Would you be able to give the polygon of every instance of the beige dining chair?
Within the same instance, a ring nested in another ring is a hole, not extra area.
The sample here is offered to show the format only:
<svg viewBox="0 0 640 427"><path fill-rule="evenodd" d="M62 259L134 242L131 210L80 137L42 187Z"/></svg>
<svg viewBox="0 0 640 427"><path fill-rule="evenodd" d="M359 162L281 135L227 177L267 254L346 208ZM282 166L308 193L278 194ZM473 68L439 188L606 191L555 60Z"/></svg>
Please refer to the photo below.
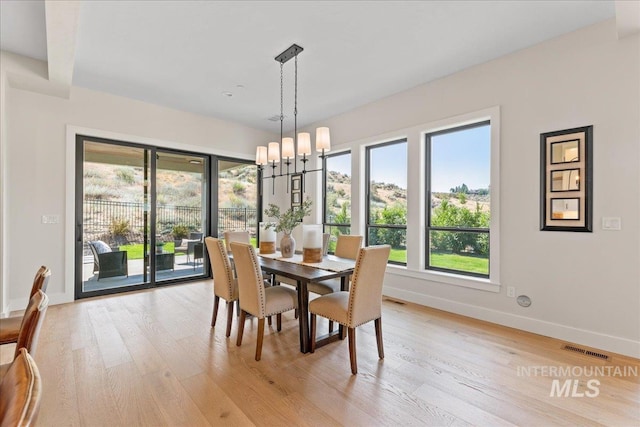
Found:
<svg viewBox="0 0 640 427"><path fill-rule="evenodd" d="M211 326L215 327L220 297L226 301L227 319L226 336L230 337L233 314L234 301L238 301L238 288L237 281L234 277L233 270L224 244L222 240L211 237L206 237L205 242L213 272L213 278L214 284L213 288L214 294L214 303L212 317Z"/></svg>
<svg viewBox="0 0 640 427"><path fill-rule="evenodd" d="M247 313L252 315L258 319L258 332L255 356L256 362L261 359L262 346L263 342L265 317L276 315L277 323L277 331L281 331L281 321L282 313L297 308L297 294L295 290L282 286L265 287L261 269L253 246L245 243L232 242L231 246L233 251L238 282L240 309L240 322L238 327L237 346L241 346L243 335L244 325Z"/></svg>
<svg viewBox="0 0 640 427"><path fill-rule="evenodd" d="M18 339L21 324L24 316L14 316L0 319L0 345L12 343L16 343ZM33 281L31 291L29 296L29 300L40 290L46 293L47 288L51 273L50 269L45 266L41 266L37 271Z"/></svg>
<svg viewBox="0 0 640 427"><path fill-rule="evenodd" d="M350 291L344 291L336 292L322 296L313 300L309 303L311 344L311 352L315 352L316 340L316 316L318 315L334 321L347 328L351 369L353 374L357 374L356 345L356 339L355 328L374 319L379 359L384 359L384 354L382 337L381 314L382 289L386 267L390 252L390 245L362 247L357 258Z"/></svg>
<svg viewBox="0 0 640 427"><path fill-rule="evenodd" d="M358 252L362 245L363 236L359 235L338 235L336 244L336 248L334 253L337 257L356 260ZM341 289L341 280L338 278L319 282L310 282L308 285L308 291L316 294L323 295L329 294L335 292L339 292ZM333 332L333 321L329 320L329 333ZM347 278L347 284L351 278Z"/></svg>

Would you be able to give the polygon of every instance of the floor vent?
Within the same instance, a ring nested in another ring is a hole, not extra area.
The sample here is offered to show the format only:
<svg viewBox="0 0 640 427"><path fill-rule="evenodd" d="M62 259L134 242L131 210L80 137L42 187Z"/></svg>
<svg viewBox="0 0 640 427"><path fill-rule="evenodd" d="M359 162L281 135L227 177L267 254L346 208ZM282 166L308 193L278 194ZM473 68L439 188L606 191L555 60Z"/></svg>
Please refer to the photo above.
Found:
<svg viewBox="0 0 640 427"><path fill-rule="evenodd" d="M399 305L403 305L407 304L405 302L392 299L385 298L385 301L388 301Z"/></svg>
<svg viewBox="0 0 640 427"><path fill-rule="evenodd" d="M583 354L587 356L593 357L604 360L609 360L610 356L607 355L602 353L599 353L588 350L582 348L567 344L565 344L562 348L562 349L579 353Z"/></svg>

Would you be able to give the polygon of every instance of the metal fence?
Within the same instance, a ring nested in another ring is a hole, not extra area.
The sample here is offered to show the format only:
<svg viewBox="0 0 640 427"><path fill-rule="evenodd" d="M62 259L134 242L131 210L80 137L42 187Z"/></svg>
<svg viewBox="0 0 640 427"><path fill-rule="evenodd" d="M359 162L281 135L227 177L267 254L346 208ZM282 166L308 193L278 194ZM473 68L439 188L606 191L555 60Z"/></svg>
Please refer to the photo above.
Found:
<svg viewBox="0 0 640 427"><path fill-rule="evenodd" d="M114 228L120 227L127 230L125 234L142 234L144 230L144 217L145 207L144 203L134 202L125 202L96 199L85 199L83 207L85 240L93 240L102 238L106 235L113 234ZM196 207L167 205L157 206L157 227L158 233L170 235L173 227L177 225L185 226L189 229L195 231L202 231L202 207ZM248 208L220 208L218 212L218 230L249 229L255 236L257 219L257 210Z"/></svg>

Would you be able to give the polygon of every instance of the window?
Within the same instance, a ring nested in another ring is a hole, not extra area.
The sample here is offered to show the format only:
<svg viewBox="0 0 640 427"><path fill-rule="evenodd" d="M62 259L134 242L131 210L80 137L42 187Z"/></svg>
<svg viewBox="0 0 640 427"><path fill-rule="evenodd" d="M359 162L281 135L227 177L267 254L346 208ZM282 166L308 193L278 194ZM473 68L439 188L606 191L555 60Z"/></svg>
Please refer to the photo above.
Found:
<svg viewBox="0 0 640 427"><path fill-rule="evenodd" d="M324 177L323 202L323 221L325 233L331 234L332 238L329 244L329 252L333 253L335 249L336 236L340 234L350 234L351 228L351 152L344 152L326 156L323 163Z"/></svg>
<svg viewBox="0 0 640 427"><path fill-rule="evenodd" d="M366 148L366 179L367 183L366 202L367 213L366 240L366 245L388 244L392 247L389 262L406 265L407 257L406 239L407 207L407 143L406 139L399 140Z"/></svg>
<svg viewBox="0 0 640 427"><path fill-rule="evenodd" d="M489 120L473 124L461 126L427 134L426 138L426 269L489 278L489 270L491 202L490 197L491 159L491 128Z"/></svg>

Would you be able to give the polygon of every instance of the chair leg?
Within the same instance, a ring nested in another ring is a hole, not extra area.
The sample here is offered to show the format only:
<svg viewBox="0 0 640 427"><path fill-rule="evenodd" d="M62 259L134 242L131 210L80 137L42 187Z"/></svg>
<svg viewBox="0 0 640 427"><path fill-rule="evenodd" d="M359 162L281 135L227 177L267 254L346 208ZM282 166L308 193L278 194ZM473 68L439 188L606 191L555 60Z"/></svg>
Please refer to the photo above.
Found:
<svg viewBox="0 0 640 427"><path fill-rule="evenodd" d="M383 346L382 333L381 318L379 318L374 320L376 336L377 341L378 353L380 359L384 359L384 351Z"/></svg>
<svg viewBox="0 0 640 427"><path fill-rule="evenodd" d="M264 318L260 318L259 320L258 318L258 334L257 338L256 349L255 360L258 361L261 359L261 354L263 342L265 325Z"/></svg>
<svg viewBox="0 0 640 427"><path fill-rule="evenodd" d="M339 334L340 340L344 340L345 339L347 334L346 335L346 330L344 326L340 324L339 327Z"/></svg>
<svg viewBox="0 0 640 427"><path fill-rule="evenodd" d="M349 347L350 361L352 374L357 374L356 348L355 328L348 328L348 335Z"/></svg>
<svg viewBox="0 0 640 427"><path fill-rule="evenodd" d="M334 322L331 320L329 320L329 333L332 333L334 329Z"/></svg>
<svg viewBox="0 0 640 427"><path fill-rule="evenodd" d="M238 326L237 341L236 346L240 346L242 342L244 326L246 317L246 312L243 310L241 310L239 323Z"/></svg>
<svg viewBox="0 0 640 427"><path fill-rule="evenodd" d="M298 309L296 309L298 308L294 309L294 318L297 319L298 319L299 315Z"/></svg>
<svg viewBox="0 0 640 427"><path fill-rule="evenodd" d="M315 352L316 342L316 314L312 313L310 315L310 352L313 353Z"/></svg>
<svg viewBox="0 0 640 427"><path fill-rule="evenodd" d="M212 317L211 326L214 327L215 327L218 309L219 303L219 299L221 299L217 296L215 296L214 299L214 303Z"/></svg>
<svg viewBox="0 0 640 427"><path fill-rule="evenodd" d="M234 302L232 301L227 301L226 305L227 311L227 320L226 337L229 337L231 332L231 327L232 323L233 313Z"/></svg>
<svg viewBox="0 0 640 427"><path fill-rule="evenodd" d="M267 318L268 321L268 325L271 326L272 324L272 318L273 317L269 316Z"/></svg>
<svg viewBox="0 0 640 427"><path fill-rule="evenodd" d="M276 319L277 331L279 332L281 331L282 321L282 315L283 314L279 313L276 315Z"/></svg>

